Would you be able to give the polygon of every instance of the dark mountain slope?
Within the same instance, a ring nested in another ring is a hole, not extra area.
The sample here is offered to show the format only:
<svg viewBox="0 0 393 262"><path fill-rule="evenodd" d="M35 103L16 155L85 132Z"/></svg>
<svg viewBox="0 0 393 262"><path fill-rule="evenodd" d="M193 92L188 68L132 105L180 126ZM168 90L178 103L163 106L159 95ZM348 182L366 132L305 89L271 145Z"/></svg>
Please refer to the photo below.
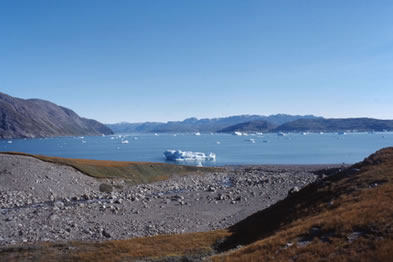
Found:
<svg viewBox="0 0 393 262"><path fill-rule="evenodd" d="M229 133L237 131L246 132L266 132L271 130L277 127L273 124L267 121L263 120L253 120L255 121L251 121L234 125L220 130L217 132Z"/></svg>
<svg viewBox="0 0 393 262"><path fill-rule="evenodd" d="M6 94L0 93L0 138L12 138L35 137L67 136L84 135L91 135L112 134L113 132L106 126L94 120L79 117L76 113L69 109L62 107L50 102L38 99L28 99L26 100L12 97Z"/></svg>

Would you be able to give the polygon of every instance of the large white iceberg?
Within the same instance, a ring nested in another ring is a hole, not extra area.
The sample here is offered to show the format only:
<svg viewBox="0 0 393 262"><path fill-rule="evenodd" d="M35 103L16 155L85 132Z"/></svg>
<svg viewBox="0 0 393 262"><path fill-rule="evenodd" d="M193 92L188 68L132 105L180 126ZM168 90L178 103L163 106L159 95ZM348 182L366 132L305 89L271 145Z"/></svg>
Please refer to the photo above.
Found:
<svg viewBox="0 0 393 262"><path fill-rule="evenodd" d="M165 158L170 161L204 161L206 160L213 161L216 159L216 155L214 153L204 154L206 153L188 151L174 150L166 150L164 153Z"/></svg>

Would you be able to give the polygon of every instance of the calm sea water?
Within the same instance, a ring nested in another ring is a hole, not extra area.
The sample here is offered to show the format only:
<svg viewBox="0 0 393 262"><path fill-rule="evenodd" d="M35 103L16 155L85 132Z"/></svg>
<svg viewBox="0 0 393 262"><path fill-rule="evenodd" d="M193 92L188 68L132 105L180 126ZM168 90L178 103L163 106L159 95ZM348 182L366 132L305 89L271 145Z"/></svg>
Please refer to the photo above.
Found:
<svg viewBox="0 0 393 262"><path fill-rule="evenodd" d="M13 151L52 156L106 160L166 162L162 153L168 149L179 149L185 151L192 151L208 153L213 152L218 156L215 162L203 162L204 166L213 165L217 166L224 165L247 164L317 164L354 163L362 160L370 154L381 148L393 145L393 133L389 132L382 133L353 133L342 135L329 133L325 134L289 134L285 136L277 136L277 134L265 134L261 136L236 136L228 134L203 134L196 136L189 134L160 134L156 136L152 134L128 134L119 139L119 135L100 137L68 137L37 139L24 139L0 140L0 151ZM123 144L120 140L128 140L129 144ZM246 140L249 139L254 139L255 143Z"/></svg>

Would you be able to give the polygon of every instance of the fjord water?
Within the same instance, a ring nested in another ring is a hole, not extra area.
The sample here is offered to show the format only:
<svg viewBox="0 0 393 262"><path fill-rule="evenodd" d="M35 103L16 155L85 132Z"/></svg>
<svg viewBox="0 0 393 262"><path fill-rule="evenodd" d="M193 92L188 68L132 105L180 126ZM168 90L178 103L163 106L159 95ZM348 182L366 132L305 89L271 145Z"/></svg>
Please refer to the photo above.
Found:
<svg viewBox="0 0 393 262"><path fill-rule="evenodd" d="M116 135L112 136L84 137L70 137L0 140L0 151L10 151L74 158L80 158L104 160L165 162L163 155L164 150L171 149L209 153L213 152L218 156L215 162L206 161L201 164L207 166L263 164L337 164L342 163L351 164L362 160L370 154L384 147L393 146L393 132L384 132L382 133L352 133L341 135L335 133L317 134L289 134L285 136L277 136L277 134L267 134L256 136L236 136L228 134L203 134L196 136L189 134L161 134L157 136L153 134L125 134L120 137ZM128 140L130 143L121 143L122 140ZM248 140L254 138L255 144ZM192 162L188 163L181 164L198 164Z"/></svg>

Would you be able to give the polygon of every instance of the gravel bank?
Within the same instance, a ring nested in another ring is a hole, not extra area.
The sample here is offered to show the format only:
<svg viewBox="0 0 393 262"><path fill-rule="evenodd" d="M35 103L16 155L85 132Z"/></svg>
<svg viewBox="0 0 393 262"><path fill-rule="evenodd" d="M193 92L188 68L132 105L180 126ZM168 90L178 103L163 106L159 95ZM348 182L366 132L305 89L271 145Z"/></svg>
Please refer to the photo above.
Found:
<svg viewBox="0 0 393 262"><path fill-rule="evenodd" d="M219 173L213 173L202 176L195 175L184 177L176 177L166 181L145 185L132 186L121 180L99 180L89 177L70 167L48 163L31 157L4 155L0 154L0 244L4 245L44 241L93 240L121 239L162 234L205 231L227 227L260 210L265 208L286 197L289 191L294 192L317 179L313 171L325 166L252 166L226 167ZM106 193L101 190L113 191Z"/></svg>

